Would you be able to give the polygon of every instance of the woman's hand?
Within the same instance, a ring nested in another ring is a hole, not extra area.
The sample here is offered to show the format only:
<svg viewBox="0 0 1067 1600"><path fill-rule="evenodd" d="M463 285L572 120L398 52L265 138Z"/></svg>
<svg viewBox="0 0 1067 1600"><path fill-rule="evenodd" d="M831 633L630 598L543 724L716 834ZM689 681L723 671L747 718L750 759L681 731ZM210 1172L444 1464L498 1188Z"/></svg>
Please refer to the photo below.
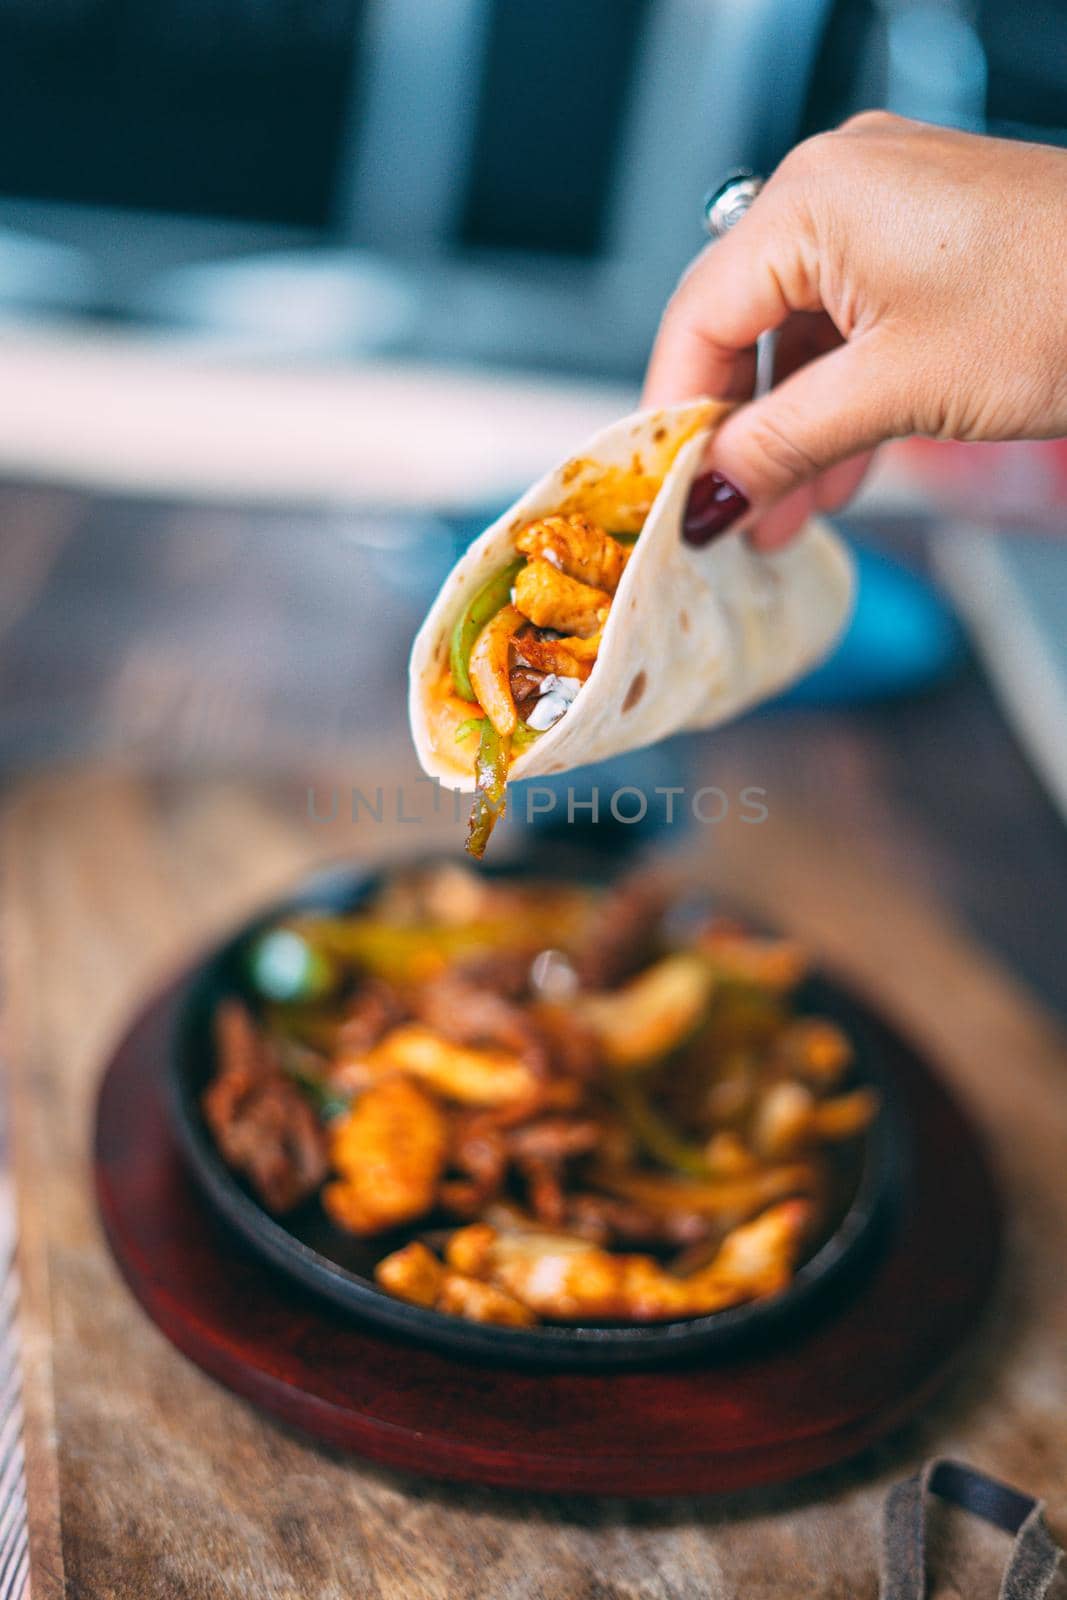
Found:
<svg viewBox="0 0 1067 1600"><path fill-rule="evenodd" d="M783 162L745 217L692 264L665 311L646 379L646 404L660 405L704 394L742 398L752 392L754 340L765 329L781 328L776 375L788 373L768 394L730 415L711 443L707 475L694 486L687 534L698 544L741 522L765 549L788 540L814 508L835 508L854 492L878 443L911 433L965 440L1036 438L1067 434L1067 150L958 133L874 111L799 145Z"/></svg>

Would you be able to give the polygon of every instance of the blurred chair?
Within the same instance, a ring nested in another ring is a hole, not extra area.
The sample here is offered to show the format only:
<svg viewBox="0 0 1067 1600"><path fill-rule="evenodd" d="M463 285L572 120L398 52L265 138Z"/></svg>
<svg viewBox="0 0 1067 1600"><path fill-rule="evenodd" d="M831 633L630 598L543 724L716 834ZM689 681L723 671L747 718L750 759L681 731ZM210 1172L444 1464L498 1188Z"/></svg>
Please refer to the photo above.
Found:
<svg viewBox="0 0 1067 1600"><path fill-rule="evenodd" d="M977 131L985 130L988 78L986 55L967 0L881 0L886 30L887 59L885 103L889 109L910 118Z"/></svg>
<svg viewBox="0 0 1067 1600"><path fill-rule="evenodd" d="M830 0L593 0L579 8L550 7L533 0L368 0L350 103L329 248L184 267L153 282L142 303L153 312L248 334L258 326L271 341L382 349L447 359L486 360L631 375L640 369L665 298L700 241L700 202L706 187L731 165L772 166L796 138ZM601 110L582 128L583 96Z"/></svg>
<svg viewBox="0 0 1067 1600"><path fill-rule="evenodd" d="M547 117L576 121L573 97L556 99L536 60L502 61L492 38L500 26L500 0L439 0L430 13L420 0L372 0L338 203L338 226L355 247L417 264L423 302L419 346L444 353L634 371L644 358L662 304L700 240L699 207L704 190L730 165L772 166L795 139L828 9L828 0L657 0L621 11L638 37L630 58L611 58L619 78L608 90L620 103L617 145L607 165L600 223L588 252L553 256L536 242L547 231L540 219L531 219L528 248L478 248L463 237L483 141L492 141L498 174L509 127L484 113L493 100L492 71L526 77L529 95L545 97ZM598 42L590 23L612 27L612 6L583 7L552 23L588 71L596 69ZM557 170L539 174L532 202L550 206L565 198L578 153L564 143L545 153ZM535 10L546 10L526 3L531 46L537 43ZM524 174L516 161L512 181L521 194ZM508 0L513 14L526 0Z"/></svg>

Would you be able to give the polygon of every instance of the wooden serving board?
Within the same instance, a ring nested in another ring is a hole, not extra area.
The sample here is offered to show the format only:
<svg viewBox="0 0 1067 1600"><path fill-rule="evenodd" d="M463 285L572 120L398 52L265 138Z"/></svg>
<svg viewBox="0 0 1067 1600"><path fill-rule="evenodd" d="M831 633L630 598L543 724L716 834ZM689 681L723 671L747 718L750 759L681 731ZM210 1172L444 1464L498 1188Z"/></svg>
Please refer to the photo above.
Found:
<svg viewBox="0 0 1067 1600"><path fill-rule="evenodd" d="M409 1600L495 1595L610 1600L745 1596L874 1597L880 1508L886 1484L933 1450L959 1455L1050 1500L1061 1530L1067 1453L1067 1049L1061 1032L1004 972L947 920L886 831L827 829L824 817L776 807L762 828L717 831L706 874L734 899L797 931L922 1043L986 1130L1008 1202L1008 1265L998 1303L948 1392L889 1447L799 1487L709 1503L692 1497L665 1505L440 1487L311 1444L228 1393L173 1350L134 1302L110 1259L94 1211L89 1161L91 1118L102 1066L132 1011L165 974L316 861L398 840L307 824L302 788L205 778L152 782L102 773L53 775L23 786L4 809L4 1034L14 1091L22 1245L27 1443L35 1597L244 1597ZM980 1540L952 1566L959 1594L990 1589L997 1550ZM419 850L434 844L429 826L414 841Z"/></svg>

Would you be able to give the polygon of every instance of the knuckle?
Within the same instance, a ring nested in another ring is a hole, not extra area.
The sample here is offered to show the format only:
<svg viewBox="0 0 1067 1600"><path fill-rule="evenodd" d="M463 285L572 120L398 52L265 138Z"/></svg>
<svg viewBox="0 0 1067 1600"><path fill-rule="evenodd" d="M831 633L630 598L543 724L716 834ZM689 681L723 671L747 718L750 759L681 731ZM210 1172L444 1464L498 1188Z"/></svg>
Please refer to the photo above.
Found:
<svg viewBox="0 0 1067 1600"><path fill-rule="evenodd" d="M884 109L876 108L866 110L852 115L842 123L839 131L846 133L857 133L887 130L900 126L904 119Z"/></svg>
<svg viewBox="0 0 1067 1600"><path fill-rule="evenodd" d="M821 167L829 154L828 145L829 135L820 133L803 140L792 148L782 162L778 172L785 176L802 176Z"/></svg>
<svg viewBox="0 0 1067 1600"><path fill-rule="evenodd" d="M751 418L748 441L751 458L778 484L788 484L805 480L814 476L821 468L821 464L792 432L787 421L772 414Z"/></svg>

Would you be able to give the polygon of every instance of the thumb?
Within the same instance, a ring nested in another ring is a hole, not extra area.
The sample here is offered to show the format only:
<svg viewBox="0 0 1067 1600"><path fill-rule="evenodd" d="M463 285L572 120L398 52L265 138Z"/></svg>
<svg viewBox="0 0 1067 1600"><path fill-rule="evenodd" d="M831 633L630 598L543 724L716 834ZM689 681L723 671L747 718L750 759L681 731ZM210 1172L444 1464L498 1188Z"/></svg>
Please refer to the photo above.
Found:
<svg viewBox="0 0 1067 1600"><path fill-rule="evenodd" d="M710 441L703 474L692 487L685 534L693 543L702 543L731 526L752 523L771 504L808 485L829 468L872 449L885 440L911 431L907 394L897 374L905 368L898 355L886 354L877 332L861 336L797 370L779 386L730 414Z"/></svg>

